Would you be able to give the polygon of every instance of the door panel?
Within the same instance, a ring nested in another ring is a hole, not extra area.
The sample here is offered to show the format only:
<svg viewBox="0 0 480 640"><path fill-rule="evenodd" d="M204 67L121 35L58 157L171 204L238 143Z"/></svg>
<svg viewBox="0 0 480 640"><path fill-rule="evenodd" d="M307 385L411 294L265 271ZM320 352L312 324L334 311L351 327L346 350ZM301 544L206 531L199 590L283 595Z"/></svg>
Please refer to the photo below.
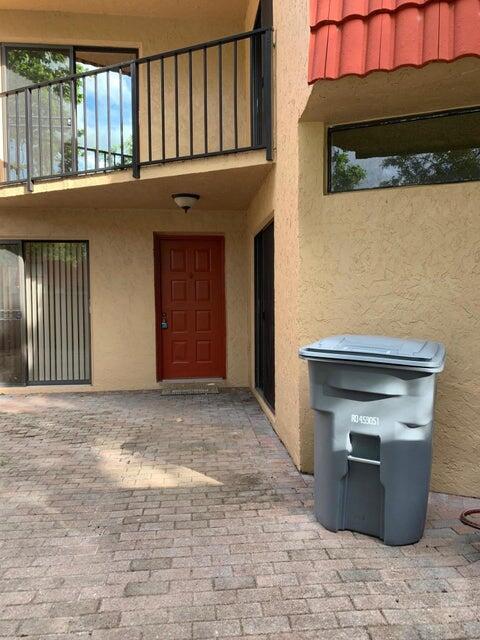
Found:
<svg viewBox="0 0 480 640"><path fill-rule="evenodd" d="M0 243L0 384L13 385L25 384L23 342L24 322L22 308L22 295L23 275L21 243Z"/></svg>
<svg viewBox="0 0 480 640"><path fill-rule="evenodd" d="M88 252L87 242L33 242L24 242L26 327L28 354L28 384L85 383L90 380L90 326L89 303Z"/></svg>
<svg viewBox="0 0 480 640"><path fill-rule="evenodd" d="M255 237L255 385L273 410L275 406L275 354L274 347L275 337L274 314L274 226L273 222Z"/></svg>
<svg viewBox="0 0 480 640"><path fill-rule="evenodd" d="M179 238L157 238L156 245L157 349L157 371L160 379L225 377L225 331L223 237L183 237Z"/></svg>

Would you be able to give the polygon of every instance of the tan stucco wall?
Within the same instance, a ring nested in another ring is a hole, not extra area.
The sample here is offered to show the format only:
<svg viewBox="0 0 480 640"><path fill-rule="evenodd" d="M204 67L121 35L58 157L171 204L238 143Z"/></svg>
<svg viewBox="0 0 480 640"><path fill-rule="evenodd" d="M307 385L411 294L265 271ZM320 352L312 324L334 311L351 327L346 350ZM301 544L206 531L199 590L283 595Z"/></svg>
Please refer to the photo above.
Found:
<svg viewBox="0 0 480 640"><path fill-rule="evenodd" d="M299 342L305 344L324 336L339 333L367 333L430 338L444 342L447 350L446 370L439 375L432 486L437 491L478 495L480 435L478 420L480 407L480 225L478 221L479 183L385 189L323 196L322 156L324 127L318 124L300 124L301 168L304 188L301 195L299 229L301 252L300 275ZM301 466L312 469L312 413L308 410L307 368L302 366L301 387L303 409L301 425L305 448Z"/></svg>
<svg viewBox="0 0 480 640"><path fill-rule="evenodd" d="M205 20L214 20L225 14L225 5L215 0L163 0L141 0L101 0L84 0L80 3L76 0L0 0L0 8L34 11L56 12L60 11L71 12L75 14L90 13L94 15L112 15L129 17L136 16L179 18L183 19L187 16L192 19L200 16ZM228 6L229 14L237 17L239 21L244 14L247 0L228 0Z"/></svg>
<svg viewBox="0 0 480 640"><path fill-rule="evenodd" d="M243 22L226 11L220 19L185 19L185 15L178 19L165 19L153 17L144 17L113 15L93 15L81 13L72 14L56 12L0 11L0 42L95 45L108 46L123 46L138 47L140 55L144 56L201 42L243 31Z"/></svg>
<svg viewBox="0 0 480 640"><path fill-rule="evenodd" d="M153 232L164 233L219 234L225 236L225 264L227 331L227 385L247 386L249 381L248 364L248 352L247 275L244 268L246 257L245 214L241 212L193 212L187 216L180 211L70 210L2 210L0 217L0 238L29 239L88 240L90 246L92 352L92 388L96 390L156 388L155 357L155 334Z"/></svg>

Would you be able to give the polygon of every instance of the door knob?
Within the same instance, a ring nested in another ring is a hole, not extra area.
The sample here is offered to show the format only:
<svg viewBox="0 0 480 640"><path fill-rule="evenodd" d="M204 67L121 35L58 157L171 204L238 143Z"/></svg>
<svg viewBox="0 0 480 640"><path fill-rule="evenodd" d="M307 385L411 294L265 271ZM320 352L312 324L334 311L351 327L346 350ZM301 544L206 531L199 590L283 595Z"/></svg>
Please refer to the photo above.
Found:
<svg viewBox="0 0 480 640"><path fill-rule="evenodd" d="M168 323L166 314L162 312L161 325L161 329L168 329Z"/></svg>

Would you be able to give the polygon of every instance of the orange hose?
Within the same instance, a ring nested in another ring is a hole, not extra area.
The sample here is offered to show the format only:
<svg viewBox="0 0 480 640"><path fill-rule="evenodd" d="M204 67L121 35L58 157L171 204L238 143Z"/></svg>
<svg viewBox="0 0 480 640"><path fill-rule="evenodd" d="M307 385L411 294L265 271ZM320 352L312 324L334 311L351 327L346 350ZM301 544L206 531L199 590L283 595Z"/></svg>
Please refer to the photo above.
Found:
<svg viewBox="0 0 480 640"><path fill-rule="evenodd" d="M480 515L480 509L469 509L465 511L460 515L460 519L462 523L477 529L480 529L480 522L476 522L469 519L468 516L475 515Z"/></svg>

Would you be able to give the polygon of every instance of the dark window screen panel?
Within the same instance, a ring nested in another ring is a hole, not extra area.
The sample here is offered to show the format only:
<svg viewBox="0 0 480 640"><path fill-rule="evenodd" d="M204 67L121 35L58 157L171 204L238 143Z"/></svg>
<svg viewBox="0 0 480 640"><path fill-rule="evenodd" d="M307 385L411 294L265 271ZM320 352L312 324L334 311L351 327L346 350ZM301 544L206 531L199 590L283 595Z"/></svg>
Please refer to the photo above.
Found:
<svg viewBox="0 0 480 640"><path fill-rule="evenodd" d="M87 242L25 242L24 246L25 268L25 282L28 384L77 383L90 382L90 329L89 306L88 249Z"/></svg>
<svg viewBox="0 0 480 640"><path fill-rule="evenodd" d="M414 185L437 184L480 180L480 109L460 112L449 112L380 122L330 128L329 136L329 192L335 192Z"/></svg>

